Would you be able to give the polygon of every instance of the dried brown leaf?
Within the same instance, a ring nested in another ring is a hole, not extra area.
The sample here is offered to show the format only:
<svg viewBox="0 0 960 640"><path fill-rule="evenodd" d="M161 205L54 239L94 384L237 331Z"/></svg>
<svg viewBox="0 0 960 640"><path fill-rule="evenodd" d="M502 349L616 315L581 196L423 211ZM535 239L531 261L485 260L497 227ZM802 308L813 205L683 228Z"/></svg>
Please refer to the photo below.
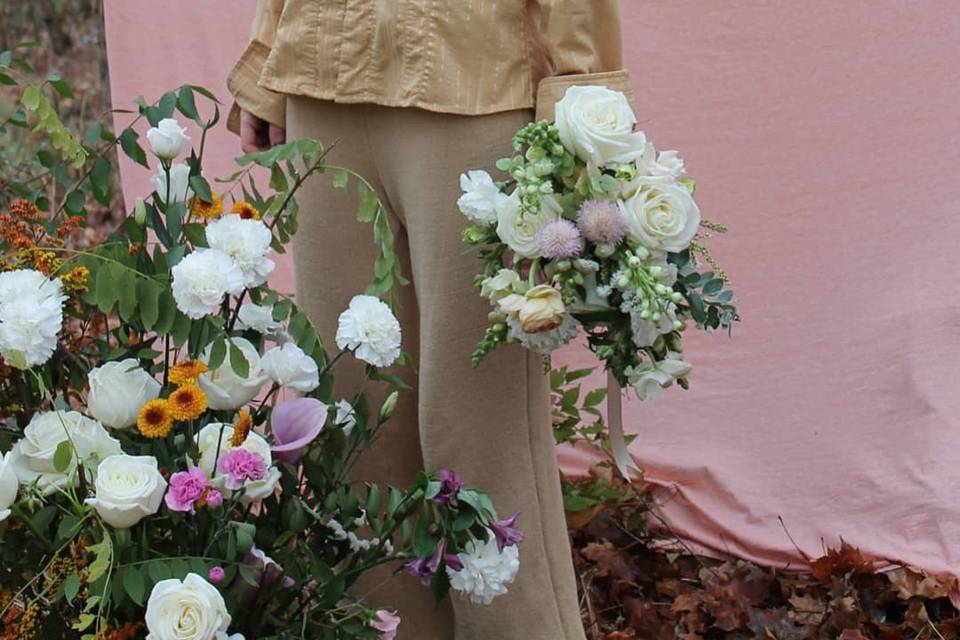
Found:
<svg viewBox="0 0 960 640"><path fill-rule="evenodd" d="M853 574L871 574L876 571L872 562L867 561L859 549L850 545L845 541L841 541L841 547L837 549L829 549L825 555L811 562L812 574L820 581L829 584L831 578Z"/></svg>
<svg viewBox="0 0 960 640"><path fill-rule="evenodd" d="M931 599L948 598L957 587L957 577L949 576L939 577L925 574L921 571L910 567L903 567L886 573L891 583L897 590L897 595L901 598L906 600L912 597L919 597Z"/></svg>

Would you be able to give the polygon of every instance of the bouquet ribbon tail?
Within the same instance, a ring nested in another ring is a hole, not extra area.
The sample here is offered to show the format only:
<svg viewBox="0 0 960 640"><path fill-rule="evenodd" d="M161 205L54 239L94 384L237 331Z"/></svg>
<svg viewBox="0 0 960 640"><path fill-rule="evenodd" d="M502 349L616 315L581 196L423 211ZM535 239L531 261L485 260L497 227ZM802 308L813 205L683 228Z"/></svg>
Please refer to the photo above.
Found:
<svg viewBox="0 0 960 640"><path fill-rule="evenodd" d="M628 451L624 433L622 403L622 390L614 375L608 371L607 380L607 409L609 428L609 438L613 457L619 471L625 480L631 481L630 469L638 469Z"/></svg>

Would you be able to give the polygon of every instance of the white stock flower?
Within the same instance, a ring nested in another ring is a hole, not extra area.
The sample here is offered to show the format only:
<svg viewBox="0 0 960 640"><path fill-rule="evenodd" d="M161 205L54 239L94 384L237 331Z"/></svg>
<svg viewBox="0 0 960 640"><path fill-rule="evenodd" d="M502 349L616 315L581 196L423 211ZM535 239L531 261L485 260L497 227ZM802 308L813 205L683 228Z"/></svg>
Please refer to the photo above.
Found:
<svg viewBox="0 0 960 640"><path fill-rule="evenodd" d="M207 225L205 233L208 244L211 249L218 250L229 256L243 273L243 284L247 287L255 287L265 282L275 268L275 263L265 255L270 249L272 237L271 231L262 221L253 219L244 219L235 214L228 214Z"/></svg>
<svg viewBox="0 0 960 640"><path fill-rule="evenodd" d="M38 271L29 268L0 273L0 351L7 363L16 366L26 365L30 367L44 364L52 356L57 344L57 335L62 328L63 316L62 308L66 297L62 292L62 283L59 278L50 279Z"/></svg>
<svg viewBox="0 0 960 640"><path fill-rule="evenodd" d="M699 226L701 217L700 211L692 196L684 186L677 184L662 184L652 183L643 178L636 180L639 187L631 197L618 203L627 225L629 239L649 249L676 252L684 251L693 240Z"/></svg>
<svg viewBox="0 0 960 640"><path fill-rule="evenodd" d="M193 196L193 192L189 185L189 176L190 170L189 166L184 163L176 163L171 165L170 170L170 202L177 203L185 202ZM167 196L167 177L164 171L162 170L150 177L157 194L164 203Z"/></svg>
<svg viewBox="0 0 960 640"><path fill-rule="evenodd" d="M692 365L682 360L678 355L670 352L664 360L654 363L645 363L637 367L627 367L625 373L631 386L640 400L652 400L658 397L662 390L672 385L676 380L687 376L692 369Z"/></svg>
<svg viewBox="0 0 960 640"><path fill-rule="evenodd" d="M307 355L301 348L292 343L287 343L281 346L274 347L265 353L261 359L261 365L264 372L276 383L286 388L303 393L307 393L319 386L319 371L315 360Z"/></svg>
<svg viewBox="0 0 960 640"><path fill-rule="evenodd" d="M232 620L222 596L216 588L196 573L188 573L183 581L174 578L160 581L152 589L147 602L145 618L148 633L147 640L229 640L227 630Z"/></svg>
<svg viewBox="0 0 960 640"><path fill-rule="evenodd" d="M207 474L222 493L228 497L234 493L225 486L228 476L217 471L216 466L225 454L235 449L230 441L235 431L231 425L223 423L212 423L205 426L195 437L200 454L197 466ZM272 465L272 456L269 443L258 433L251 431L239 448L261 455L268 473L262 480L248 481L244 484L245 491L241 500L245 505L265 498L273 494L281 475L279 469ZM217 453L219 440L219 459Z"/></svg>
<svg viewBox="0 0 960 640"><path fill-rule="evenodd" d="M147 139L154 155L164 161L169 161L179 155L190 138L186 134L186 129L180 126L177 120L172 118L166 118L159 121L158 125L149 129L146 134Z"/></svg>
<svg viewBox="0 0 960 640"><path fill-rule="evenodd" d="M536 214L522 212L519 193L515 190L511 195L503 200L498 207L497 212L498 218L496 230L499 237L517 256L534 259L540 256L540 249L538 238L540 230L549 223L559 219L562 213L562 209L555 195L549 194L542 197L540 211Z"/></svg>
<svg viewBox="0 0 960 640"><path fill-rule="evenodd" d="M634 345L640 348L652 346L659 336L669 334L675 330L674 323L676 319L676 305L672 303L667 307L667 312L662 314L659 321L655 322L651 319L645 319L641 317L642 310L634 309L630 311L632 338Z"/></svg>
<svg viewBox="0 0 960 640"><path fill-rule="evenodd" d="M226 357L218 368L200 375L198 383L202 390L206 393L209 407L215 410L235 410L250 402L258 393L268 378L264 373L261 366L261 359L255 347L246 339L237 337L229 339L240 351L248 363L248 376L244 378L238 375L230 364L229 349ZM202 355L202 362L209 363L211 346Z"/></svg>
<svg viewBox="0 0 960 640"><path fill-rule="evenodd" d="M494 536L485 542L477 539L470 540L465 546L464 552L457 555L464 566L461 570L455 571L447 565L446 569L452 589L462 593L475 603L490 604L494 598L508 592L506 585L512 582L519 569L519 551L516 545L505 547L503 553L499 552Z"/></svg>
<svg viewBox="0 0 960 640"><path fill-rule="evenodd" d="M157 459L152 456L129 456L122 453L105 458L97 468L95 487L95 497L86 499L86 504L92 505L103 520L113 528L130 528L144 518L154 514L159 510L167 484L158 469Z"/></svg>
<svg viewBox="0 0 960 640"><path fill-rule="evenodd" d="M457 199L457 205L462 214L475 224L488 225L497 222L497 207L506 197L499 189L489 174L482 170L472 170L460 175L460 186L464 193Z"/></svg>
<svg viewBox="0 0 960 640"><path fill-rule="evenodd" d="M245 330L250 329L265 335L274 335L279 333L282 329L283 323L273 320L273 305L269 305L263 306L251 303L244 303L241 306L237 316L236 328L239 330Z"/></svg>
<svg viewBox="0 0 960 640"><path fill-rule="evenodd" d="M341 399L336 402L334 406L336 413L334 423L342 428L344 433L349 436L352 431L355 427L357 422L356 416L356 412L352 404L347 399Z"/></svg>
<svg viewBox="0 0 960 640"><path fill-rule="evenodd" d="M496 302L500 299L512 293L517 293L522 284L520 276L515 270L502 268L494 276L488 277L481 282L481 295L492 302Z"/></svg>
<svg viewBox="0 0 960 640"><path fill-rule="evenodd" d="M192 319L196 319L217 312L226 294L237 295L244 289L245 278L242 271L227 254L215 249L198 249L188 255L172 268L172 293L179 310Z"/></svg>
<svg viewBox="0 0 960 640"><path fill-rule="evenodd" d="M140 367L136 359L131 358L120 361L108 362L90 371L88 375L90 390L87 400L88 413L107 427L118 429L125 429L136 424L139 411L146 402L159 396L161 385L146 371Z"/></svg>
<svg viewBox="0 0 960 640"><path fill-rule="evenodd" d="M100 462L109 456L122 453L120 443L110 435L100 423L75 411L54 411L35 414L25 429L23 438L15 443L8 457L8 462L14 469L22 485L37 481L38 487L46 494L52 493L57 487L70 485L75 479L78 460L83 462L86 470L94 475ZM54 464L55 454L59 444L66 441L72 442L73 450L69 464L64 471L57 471Z"/></svg>
<svg viewBox="0 0 960 640"><path fill-rule="evenodd" d="M509 328L509 337L520 342L527 349L543 355L547 355L577 337L579 332L579 323L571 314L565 314L559 326L549 331L534 333L527 333L522 328L521 322L517 317L507 317L507 324Z"/></svg>
<svg viewBox="0 0 960 640"><path fill-rule="evenodd" d="M570 86L564 96L555 106L555 122L561 141L565 147L585 162L600 167L615 163L627 163L643 158L647 138L642 131L632 131L637 120L624 93L600 86Z"/></svg>
<svg viewBox="0 0 960 640"><path fill-rule="evenodd" d="M348 308L340 315L336 337L336 344L341 349L352 349L356 358L378 367L386 367L392 364L399 358L401 351L401 329L398 321L388 306L376 297L368 295L356 295L351 300Z"/></svg>
<svg viewBox="0 0 960 640"><path fill-rule="evenodd" d="M9 462L11 455L0 452L0 522L4 521L10 514L10 507L15 503L17 496L19 482L15 471Z"/></svg>

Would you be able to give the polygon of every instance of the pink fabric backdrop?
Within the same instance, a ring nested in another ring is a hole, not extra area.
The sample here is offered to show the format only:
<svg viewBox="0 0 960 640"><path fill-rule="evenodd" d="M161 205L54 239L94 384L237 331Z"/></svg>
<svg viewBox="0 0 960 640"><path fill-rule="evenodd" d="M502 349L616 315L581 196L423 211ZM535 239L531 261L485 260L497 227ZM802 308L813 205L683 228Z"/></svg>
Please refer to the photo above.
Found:
<svg viewBox="0 0 960 640"><path fill-rule="evenodd" d="M777 520L780 515L800 548L813 557L842 537L877 557L960 575L960 471L952 441L960 432L960 313L953 270L960 220L950 191L960 162L960 44L960 16L950 0L810 2L677 0L658 3L623 2L626 55L634 80L642 126L661 148L680 148L699 183L698 201L708 216L727 222L733 231L710 245L731 274L744 320L732 336L690 336L686 355L695 365L691 391L672 390L652 405L628 404L628 429L640 435L632 448L654 483L661 485L664 511L673 528L701 549L796 567L803 562ZM244 43L252 2L171 0L161 13L147 0L107 0L107 25L113 95L117 106L186 81L205 84L225 96L223 76ZM225 174L237 142L220 135L210 146ZM144 190L145 172L129 165L123 166L128 198ZM589 461L577 452L560 451L566 470L583 471ZM562 358L578 366L593 364L588 352L571 349Z"/></svg>

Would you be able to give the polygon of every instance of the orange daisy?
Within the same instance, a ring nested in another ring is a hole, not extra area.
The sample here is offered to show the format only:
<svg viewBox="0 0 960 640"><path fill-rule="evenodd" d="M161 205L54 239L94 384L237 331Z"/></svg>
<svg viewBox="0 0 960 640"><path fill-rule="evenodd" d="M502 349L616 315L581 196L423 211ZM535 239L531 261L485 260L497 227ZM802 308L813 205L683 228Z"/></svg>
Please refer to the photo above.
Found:
<svg viewBox="0 0 960 640"><path fill-rule="evenodd" d="M261 216L260 212L251 204L245 201L236 201L232 207L231 212L239 215L243 219L250 219L259 220Z"/></svg>
<svg viewBox="0 0 960 640"><path fill-rule="evenodd" d="M166 436L171 430L173 423L173 415L170 401L163 399L153 399L144 404L138 413L137 425L140 432L146 438L161 438Z"/></svg>
<svg viewBox="0 0 960 640"><path fill-rule="evenodd" d="M198 197L194 197L191 207L192 214L209 221L217 218L224 212L223 199L216 193L212 194L212 202L207 203Z"/></svg>
<svg viewBox="0 0 960 640"><path fill-rule="evenodd" d="M199 360L188 360L174 365L169 372L169 381L175 385L196 385L200 375L208 371L207 365L203 362Z"/></svg>
<svg viewBox="0 0 960 640"><path fill-rule="evenodd" d="M187 384L180 387L171 394L168 399L174 419L184 421L196 419L206 411L207 407L207 397L203 390L193 384Z"/></svg>
<svg viewBox="0 0 960 640"><path fill-rule="evenodd" d="M234 429L233 435L231 436L230 443L232 447L240 447L246 439L252 427L252 418L249 412L245 409L240 411L239 415L233 425Z"/></svg>

